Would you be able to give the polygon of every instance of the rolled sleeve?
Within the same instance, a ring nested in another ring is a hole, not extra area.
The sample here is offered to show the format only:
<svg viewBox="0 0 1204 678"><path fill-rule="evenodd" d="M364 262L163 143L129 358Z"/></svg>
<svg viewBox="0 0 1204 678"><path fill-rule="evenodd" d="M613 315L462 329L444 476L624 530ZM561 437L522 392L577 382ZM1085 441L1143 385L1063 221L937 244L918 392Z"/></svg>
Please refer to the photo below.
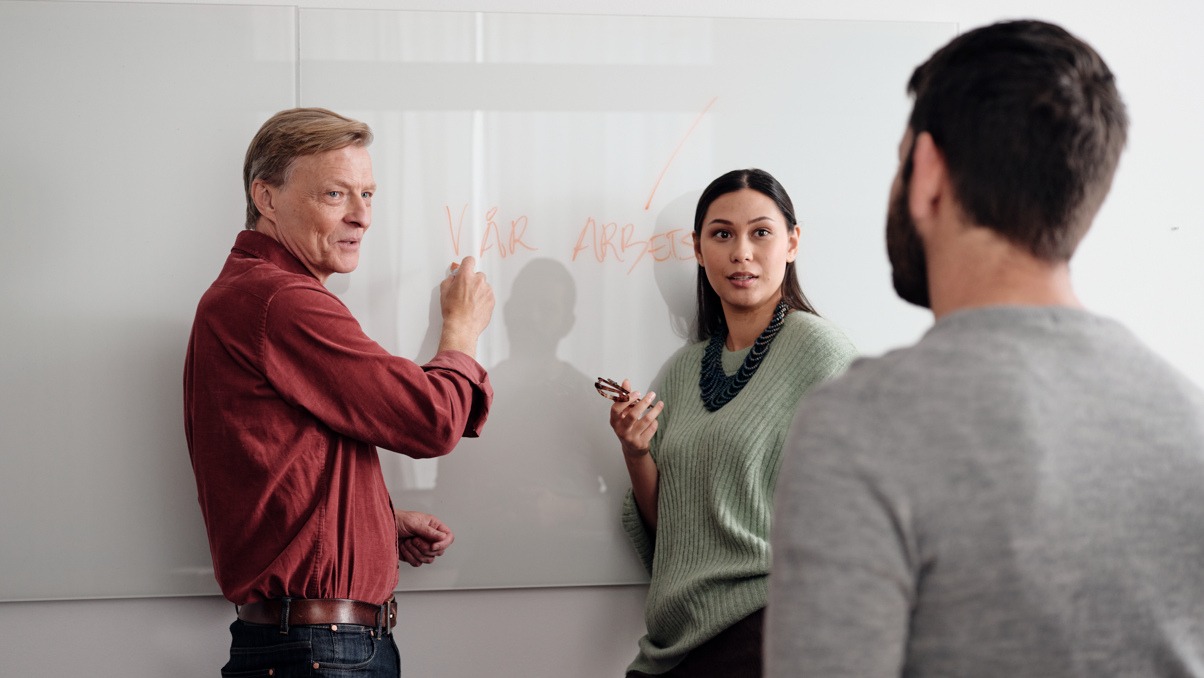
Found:
<svg viewBox="0 0 1204 678"><path fill-rule="evenodd" d="M437 372L448 372L459 376L461 385L465 386L462 402L469 402L469 409L464 418L465 425L461 433L462 437L479 437L486 421L491 407L494 393L489 377L484 367L471 357L459 351L448 350L440 352L430 361L423 366L423 370L429 374Z"/></svg>
<svg viewBox="0 0 1204 678"><path fill-rule="evenodd" d="M464 435L479 436L492 402L492 390L484 368L465 353L444 350L424 366L391 354L367 337L345 306L334 295L307 282L279 290L272 296L264 322L263 361L266 378L282 398L342 435L416 458L438 457L450 452Z"/></svg>

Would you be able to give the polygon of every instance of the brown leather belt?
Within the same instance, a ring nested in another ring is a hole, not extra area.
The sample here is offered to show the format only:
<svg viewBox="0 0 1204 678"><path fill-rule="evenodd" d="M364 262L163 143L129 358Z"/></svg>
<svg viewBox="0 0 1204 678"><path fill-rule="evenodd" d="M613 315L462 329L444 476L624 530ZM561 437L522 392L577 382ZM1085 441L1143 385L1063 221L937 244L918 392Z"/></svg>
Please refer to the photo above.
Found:
<svg viewBox="0 0 1204 678"><path fill-rule="evenodd" d="M378 605L349 599L272 599L236 607L238 618L248 623L280 625L284 631L290 626L351 624L376 628L391 631L397 620L395 599L391 597L384 604ZM288 609L286 620L283 611L286 605Z"/></svg>

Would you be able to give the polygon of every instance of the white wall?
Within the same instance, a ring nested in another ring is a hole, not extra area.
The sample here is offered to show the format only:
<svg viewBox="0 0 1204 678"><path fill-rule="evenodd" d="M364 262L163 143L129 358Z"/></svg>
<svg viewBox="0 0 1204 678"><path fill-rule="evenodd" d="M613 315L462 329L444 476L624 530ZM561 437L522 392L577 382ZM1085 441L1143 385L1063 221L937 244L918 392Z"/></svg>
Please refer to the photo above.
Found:
<svg viewBox="0 0 1204 678"><path fill-rule="evenodd" d="M465 591L453 593L410 592L402 596L395 635L402 655L403 675L412 678L452 678L482 676L600 677L621 675L642 632L643 586L619 586L591 588L553 588ZM219 597L0 603L0 674L6 678L76 676L95 678L187 678L216 677L226 657L233 606Z"/></svg>
<svg viewBox="0 0 1204 678"><path fill-rule="evenodd" d="M1204 382L1204 368L1197 353L1204 344L1204 320L1199 312L1204 281L1204 219L1199 201L1189 199L1204 182L1204 129L1197 123L1204 99L1204 42L1197 37L1204 24L1204 7L1197 3L1163 0L1134 3L1129 0L847 0L841 3L800 0L597 0L573 3L554 0L364 0L353 5L378 8L770 17L870 20L954 21L964 28L1003 18L1034 17L1055 21L1091 42L1115 70L1133 120L1130 146L1108 203L1077 259L1074 276L1086 304L1125 321L1155 347L1199 382ZM640 586L413 593L404 595L399 639L408 676L615 676L629 659L642 626ZM218 598L184 598L0 604L0 672L7 676L82 675L86 676L215 676L225 650L225 627L233 616L229 605ZM257 4L327 6L351 3L263 1Z"/></svg>

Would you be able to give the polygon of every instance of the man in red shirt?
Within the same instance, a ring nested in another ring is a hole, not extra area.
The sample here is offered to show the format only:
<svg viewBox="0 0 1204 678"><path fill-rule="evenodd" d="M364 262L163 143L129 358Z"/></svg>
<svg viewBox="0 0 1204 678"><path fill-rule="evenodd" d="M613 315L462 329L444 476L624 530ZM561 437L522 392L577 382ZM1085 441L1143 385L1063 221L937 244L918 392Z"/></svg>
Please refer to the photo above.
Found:
<svg viewBox="0 0 1204 678"><path fill-rule="evenodd" d="M228 672L262 671L278 677L315 669L362 669L366 676L399 676L399 657L392 635L399 559L416 566L434 561L454 540L450 529L432 515L393 509L380 469L377 446L421 459L449 453L462 436L477 436L487 416L493 393L485 369L474 360L478 336L490 321L495 297L470 256L441 284L442 332L438 354L424 366L388 353L367 336L342 302L322 285L331 274L355 270L376 189L367 147L373 136L367 125L320 108L284 110L265 122L248 149L243 170L248 218L219 276L199 300L183 373L185 429L217 580L225 597L237 605Z"/></svg>

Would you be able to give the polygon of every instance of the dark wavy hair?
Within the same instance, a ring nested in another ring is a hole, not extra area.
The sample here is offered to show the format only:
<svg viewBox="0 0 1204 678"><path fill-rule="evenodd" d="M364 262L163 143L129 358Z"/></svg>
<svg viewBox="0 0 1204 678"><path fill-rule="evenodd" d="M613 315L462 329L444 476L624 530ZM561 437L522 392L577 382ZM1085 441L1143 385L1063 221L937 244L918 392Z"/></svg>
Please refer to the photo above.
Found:
<svg viewBox="0 0 1204 678"><path fill-rule="evenodd" d="M1041 260L1068 260L1091 224L1110 187L1127 135L1128 117L1113 74L1095 49L1058 26L1038 21L1012 21L981 27L957 37L914 70L907 89L915 98L909 125L915 136L927 131L945 158L957 201L972 222L995 231Z"/></svg>
<svg viewBox="0 0 1204 678"><path fill-rule="evenodd" d="M702 192L695 211L694 232L696 240L700 238L703 221L711 204L722 195L745 189L752 189L768 197L774 202L785 218L790 229L798 224L791 199L781 184L771 175L763 170L751 168L731 171L717 178ZM704 340L727 332L726 321L719 296L710 283L702 266L698 266L697 275L697 339ZM804 294L798 281L794 262L787 262L781 290L783 299L791 309L819 316Z"/></svg>

